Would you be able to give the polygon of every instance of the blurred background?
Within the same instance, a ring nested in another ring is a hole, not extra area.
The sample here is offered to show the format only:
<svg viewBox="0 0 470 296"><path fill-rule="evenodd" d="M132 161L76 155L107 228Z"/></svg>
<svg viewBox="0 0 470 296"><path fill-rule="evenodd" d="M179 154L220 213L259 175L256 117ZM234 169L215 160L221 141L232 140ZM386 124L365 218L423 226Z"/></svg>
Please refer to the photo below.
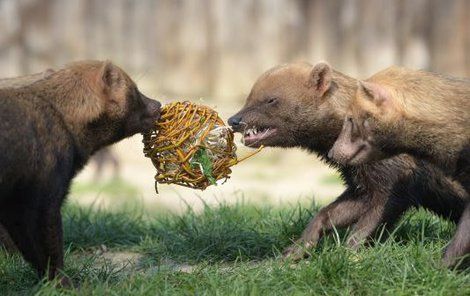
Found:
<svg viewBox="0 0 470 296"><path fill-rule="evenodd" d="M321 60L327 61L338 70L358 78L365 78L389 65L402 65L470 77L470 0L210 0L0 0L0 77L18 76L60 66L70 61L84 59L109 59L121 66L131 75L145 94L165 102L187 99L217 108L224 120L240 109L256 78L266 70L278 64L296 61L307 61L313 64ZM165 211L180 211L188 205L200 210L203 203L232 202L242 200L252 203L310 203L313 199L322 204L341 194L342 186L335 171L324 165L314 156L298 150L265 149L253 158L234 167L232 177L228 182L201 192L175 186L159 185L160 195L155 194L153 177L156 171L142 153L141 135L137 135L99 153L74 182L71 199L80 203L111 207L138 201L149 207ZM239 155L250 152L239 144Z"/></svg>

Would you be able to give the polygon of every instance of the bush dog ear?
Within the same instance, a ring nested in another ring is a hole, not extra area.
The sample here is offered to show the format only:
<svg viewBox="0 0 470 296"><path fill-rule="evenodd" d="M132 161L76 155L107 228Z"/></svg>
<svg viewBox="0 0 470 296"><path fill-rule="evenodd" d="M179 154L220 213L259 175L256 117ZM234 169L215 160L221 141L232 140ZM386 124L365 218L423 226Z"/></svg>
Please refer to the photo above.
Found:
<svg viewBox="0 0 470 296"><path fill-rule="evenodd" d="M102 83L103 81L103 86L105 90L113 88L115 86L119 85L119 84L121 80L121 74L117 67L113 65L110 61L106 60L108 61L103 62L103 64L100 70L100 76Z"/></svg>
<svg viewBox="0 0 470 296"><path fill-rule="evenodd" d="M375 104L376 106L380 106L384 104L390 97L388 90L379 84L371 82L361 81L358 82L358 87L360 91L364 94L365 94L366 99L367 99Z"/></svg>
<svg viewBox="0 0 470 296"><path fill-rule="evenodd" d="M315 93L319 96L323 96L329 89L331 84L332 76L332 68L326 63L322 62L315 65L312 70L310 76L310 84L314 89Z"/></svg>

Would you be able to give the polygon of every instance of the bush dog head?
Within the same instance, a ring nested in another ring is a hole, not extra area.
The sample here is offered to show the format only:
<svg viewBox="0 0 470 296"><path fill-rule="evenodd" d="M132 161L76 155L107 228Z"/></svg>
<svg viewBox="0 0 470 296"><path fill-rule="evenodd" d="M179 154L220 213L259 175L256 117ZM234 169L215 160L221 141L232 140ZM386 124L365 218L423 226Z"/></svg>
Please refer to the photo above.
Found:
<svg viewBox="0 0 470 296"><path fill-rule="evenodd" d="M91 153L103 147L135 134L145 132L152 128L155 121L159 119L161 103L151 99L142 94L132 80L122 69L108 61L82 61L67 65L66 67L49 75L43 80L33 85L41 90L61 114L65 123L80 145Z"/></svg>
<svg viewBox="0 0 470 296"><path fill-rule="evenodd" d="M245 145L252 147L257 147L261 145L283 147L292 147L319 148L315 145L326 145L329 150L338 132L329 139L330 135L325 135L325 130L336 129L337 124L330 124L332 120L336 120L336 110L346 108L348 100L338 99L338 97L349 97L353 95L347 93L350 89L338 85L352 85L354 80L334 71L327 63L319 63L315 66L305 63L294 63L275 67L267 71L255 82L243 108L228 120L234 131L242 133ZM319 142L311 143L312 139Z"/></svg>
<svg viewBox="0 0 470 296"><path fill-rule="evenodd" d="M376 83L362 81L358 83L358 87L355 99L351 103L343 124L343 128L335 143L329 152L328 157L341 164L346 165L357 165L387 158L387 155L380 150L381 135L376 131L384 129L376 129L380 125L386 125L387 122L400 119L395 117L402 112L390 112L393 110L399 111L392 103L389 92L386 88ZM386 122L377 120L377 116L380 116Z"/></svg>

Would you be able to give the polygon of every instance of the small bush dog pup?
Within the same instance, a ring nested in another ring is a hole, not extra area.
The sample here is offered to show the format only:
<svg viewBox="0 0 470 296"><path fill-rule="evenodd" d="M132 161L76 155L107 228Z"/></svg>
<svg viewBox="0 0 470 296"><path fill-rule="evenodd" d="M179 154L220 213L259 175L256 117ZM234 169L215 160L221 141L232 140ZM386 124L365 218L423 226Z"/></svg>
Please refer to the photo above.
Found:
<svg viewBox="0 0 470 296"><path fill-rule="evenodd" d="M397 67L391 67L374 75L366 81L360 82L355 99L351 103L342 131L329 154L333 159L346 165L355 165L382 159L404 153L428 160L436 164L461 183L468 193L470 192L470 80ZM446 251L444 258L445 264L452 265L456 262L455 258L470 253L470 201L468 201L455 236Z"/></svg>
<svg viewBox="0 0 470 296"><path fill-rule="evenodd" d="M0 88L0 148L2 152L0 156L0 222L8 232L25 259L35 268L41 277L47 275L48 279L54 278L63 266L63 252L62 225L60 208L67 194L72 179L96 150L137 133L150 129L160 113L160 103L150 99L141 94L135 84L123 70L109 62L93 61L84 61L71 64L27 86L16 88ZM62 277L61 282L65 285L69 284L68 278Z"/></svg>
<svg viewBox="0 0 470 296"><path fill-rule="evenodd" d="M332 69L328 64L320 63L314 66L304 63L296 63L279 66L265 72L255 83L242 109L227 121L234 130L243 133L245 145L255 147L262 145L276 147L301 147L322 157L325 162L339 170L347 188L334 202L321 209L309 224L298 241L285 251L285 255L299 260L306 255L303 247L315 246L324 233L329 232L334 227L340 228L354 225L352 233L348 240L348 245L356 248L373 234L380 225L392 226L408 208L421 206L455 222L461 217L465 192L458 183L444 176L442 172L424 161L416 160L406 154L382 161L358 167L338 164L327 158L328 152L333 145L341 130L348 105L354 97L357 86L356 80Z"/></svg>

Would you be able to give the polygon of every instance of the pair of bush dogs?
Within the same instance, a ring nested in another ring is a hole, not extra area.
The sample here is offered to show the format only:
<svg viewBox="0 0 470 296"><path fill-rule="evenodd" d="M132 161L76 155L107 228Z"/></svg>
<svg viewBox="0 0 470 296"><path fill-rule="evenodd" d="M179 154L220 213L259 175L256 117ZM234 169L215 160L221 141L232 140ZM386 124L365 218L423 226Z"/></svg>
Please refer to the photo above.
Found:
<svg viewBox="0 0 470 296"><path fill-rule="evenodd" d="M443 261L446 266L459 265L470 251L470 204L469 200L470 170L470 80L394 67L389 68L364 81L359 81L334 70L324 62L314 66L304 63L277 66L263 74L255 83L242 109L228 120L234 131L243 133L246 146L301 147L317 155L339 170L347 188L334 202L320 210L297 241L284 252L285 256L297 260L305 257L306 249L314 247L322 236L334 228L354 226L347 243L355 249L369 239L380 226L391 227L408 208L421 206L458 224L454 237L446 249ZM0 80L0 237L5 248L20 251L24 258L37 270L39 277L58 278L59 285L70 286L70 280L60 272L63 267L63 248L61 207L73 178L94 152L129 136L149 130L160 115L160 103L144 96L125 72L108 61L80 61L58 69L21 77Z"/></svg>

